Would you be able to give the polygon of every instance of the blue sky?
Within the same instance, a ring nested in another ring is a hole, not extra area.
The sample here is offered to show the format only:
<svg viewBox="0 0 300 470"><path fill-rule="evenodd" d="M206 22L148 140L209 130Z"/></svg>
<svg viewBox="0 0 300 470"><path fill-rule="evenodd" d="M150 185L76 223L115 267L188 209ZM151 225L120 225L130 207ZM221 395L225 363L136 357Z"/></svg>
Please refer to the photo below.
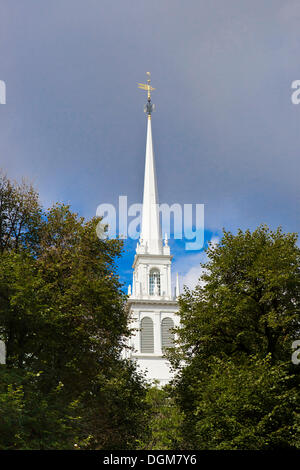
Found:
<svg viewBox="0 0 300 470"><path fill-rule="evenodd" d="M137 82L144 81L146 71L151 71L155 91L153 97L157 110L153 118L153 135L156 158L160 202L205 204L206 238L220 235L222 227L235 231L240 227L253 229L262 222L274 227L282 225L284 230L299 232L300 106L291 104L291 82L300 78L300 2L296 0L244 0L210 0L151 0L50 0L2 0L0 8L0 79L7 83L7 105L0 105L0 165L10 177L20 179L23 175L36 186L46 208L56 201L69 202L74 210L87 217L93 216L100 203L117 203L119 195L127 195L129 204L142 201L146 124L143 108L145 100L143 92L137 89ZM178 243L174 248L174 270L181 272L182 280L195 278L195 267L204 256L199 253L186 253ZM130 253L122 261L121 276L130 271L133 253L129 243Z"/></svg>

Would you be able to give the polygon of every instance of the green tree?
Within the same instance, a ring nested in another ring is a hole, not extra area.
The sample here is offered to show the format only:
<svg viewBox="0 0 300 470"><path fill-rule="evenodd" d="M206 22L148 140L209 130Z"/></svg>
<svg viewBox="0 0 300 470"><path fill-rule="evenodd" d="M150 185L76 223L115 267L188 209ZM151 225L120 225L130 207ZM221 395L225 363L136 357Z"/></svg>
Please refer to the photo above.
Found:
<svg viewBox="0 0 300 470"><path fill-rule="evenodd" d="M38 240L38 236L42 213L42 209L38 198L38 194L34 189L32 185L28 184L23 180L21 184L11 182L0 170L0 251L2 254L5 250L12 249L18 250L25 248L34 248Z"/></svg>
<svg viewBox="0 0 300 470"><path fill-rule="evenodd" d="M210 246L207 253L208 258L201 281L194 291L186 290L180 301L181 326L178 331L179 342L177 351L173 351L170 358L179 371L176 383L176 396L181 408L185 412L184 432L191 444L200 448L276 448L300 445L295 425L299 417L299 367L291 365L291 347L293 340L299 339L300 305L300 251L296 243L298 237L294 234L284 234L281 230L271 231L265 226L261 226L252 233L239 231L237 236L225 231L219 246Z"/></svg>
<svg viewBox="0 0 300 470"><path fill-rule="evenodd" d="M186 445L191 448L214 450L270 450L294 448L299 447L299 429L297 429L297 420L299 420L299 385L294 376L289 373L286 364L280 364L273 365L269 355L263 360L256 356L250 356L247 363L239 363L224 357L222 359L213 357L208 360L206 367L195 371L190 365L182 376L176 390L178 406L185 410L186 418L182 425L181 433L185 436Z"/></svg>
<svg viewBox="0 0 300 470"><path fill-rule="evenodd" d="M149 387L145 401L148 406L146 413L148 418L147 425L144 430L138 443L138 449L143 450L161 450L180 449L184 448L180 431L183 420L183 416L170 393L171 391L167 385L162 389L155 387Z"/></svg>
<svg viewBox="0 0 300 470"><path fill-rule="evenodd" d="M96 233L97 218L87 221L72 212L68 206L56 205L47 211L42 211L31 188L14 186L5 179L0 186L6 202L0 216L2 231L2 251L0 257L0 339L5 341L7 352L5 371L0 370L0 384L3 373L7 376L2 381L2 400L4 404L6 389L8 405L14 396L20 401L20 429L24 428L22 448L71 448L132 448L134 444L143 424L143 399L145 392L143 381L131 364L121 359L121 353L126 338L130 333L128 327L128 313L125 307L126 296L122 292L116 270L116 261L122 254L122 243L117 240L99 240ZM68 428L68 432L61 432L59 439L54 431L57 422L57 429ZM18 211L20 200L25 202L22 210ZM22 234L16 243L15 232ZM24 420L24 414L32 418ZM16 220L21 220L17 229ZM12 213L20 215L13 218ZM9 223L15 228L9 229Z"/></svg>
<svg viewBox="0 0 300 470"><path fill-rule="evenodd" d="M29 449L67 449L74 444L74 422L80 419L78 415L78 402L68 404L62 395L63 389L61 383L47 395L41 392L38 379L40 375L14 369L6 369L2 366L0 370L0 450Z"/></svg>

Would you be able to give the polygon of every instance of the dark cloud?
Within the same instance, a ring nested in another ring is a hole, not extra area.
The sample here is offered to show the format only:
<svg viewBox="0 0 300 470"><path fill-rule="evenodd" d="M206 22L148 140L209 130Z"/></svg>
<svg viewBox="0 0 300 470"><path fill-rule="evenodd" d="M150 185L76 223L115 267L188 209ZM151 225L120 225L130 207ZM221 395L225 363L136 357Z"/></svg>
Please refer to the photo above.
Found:
<svg viewBox="0 0 300 470"><path fill-rule="evenodd" d="M299 48L300 36L300 5L299 1L261 0L241 1L163 0L108 0L20 1L10 2L2 2L0 20L0 49L1 59L0 78L7 84L7 104L0 107L0 165L13 177L26 176L36 184L46 205L57 200L69 202L84 215L94 215L98 203L116 202L119 194L127 194L130 202L140 202L142 195L146 122L143 113L144 95L137 89L136 82L145 80L145 71L150 70L156 90L153 97L158 109L152 121L158 173L160 198L162 202L206 203L206 225L212 229L246 227L253 228L263 221L274 226L282 224L285 230L299 231L300 107L291 104L291 82L300 78Z"/></svg>

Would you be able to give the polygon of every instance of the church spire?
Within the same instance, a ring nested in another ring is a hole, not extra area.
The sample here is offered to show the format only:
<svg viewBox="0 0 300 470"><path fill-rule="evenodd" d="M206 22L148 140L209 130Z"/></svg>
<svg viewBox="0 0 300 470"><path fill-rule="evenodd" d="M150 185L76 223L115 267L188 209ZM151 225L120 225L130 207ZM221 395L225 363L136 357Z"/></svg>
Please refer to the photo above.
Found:
<svg viewBox="0 0 300 470"><path fill-rule="evenodd" d="M132 323L133 334L130 339L129 346L126 350L131 358L138 364L149 380L157 379L162 387L172 378L172 372L164 355L165 349L173 344L173 328L179 324L179 319L176 314L178 310L177 302L172 294L171 271L172 258L168 242L167 233L162 241L159 213L156 174L152 137L151 118L154 107L151 101L151 93L154 89L150 85L150 74L147 72L148 77L147 84L139 84L139 87L147 92L147 102L145 109L147 116L147 133L145 163L144 186L142 215L141 234L136 250L133 265L134 270L132 286L128 290L128 297L129 313ZM179 288L177 281L177 293Z"/></svg>
<svg viewBox="0 0 300 470"><path fill-rule="evenodd" d="M155 163L152 138L151 115L154 109L154 106L151 101L151 93L154 89L150 84L150 73L147 72L148 77L147 84L139 84L139 88L143 89L147 91L147 103L145 106L145 111L147 115L147 133L146 150L145 165L144 186L143 201L142 222L140 243L140 247L144 247L145 251L151 254L161 254L162 250L162 243L161 230L159 218L159 207Z"/></svg>

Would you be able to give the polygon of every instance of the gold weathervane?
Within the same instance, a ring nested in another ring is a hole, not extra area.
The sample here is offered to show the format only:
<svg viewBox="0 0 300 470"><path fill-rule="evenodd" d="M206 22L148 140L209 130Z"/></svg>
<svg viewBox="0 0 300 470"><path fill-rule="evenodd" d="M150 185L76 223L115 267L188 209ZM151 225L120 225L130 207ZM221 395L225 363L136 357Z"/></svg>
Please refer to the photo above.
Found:
<svg viewBox="0 0 300 470"><path fill-rule="evenodd" d="M149 119L151 116L151 114L154 110L154 106L151 102L151 92L155 90L150 84L151 82L151 76L150 72L146 72L147 76L148 76L147 83L148 84L138 83L138 88L147 91L148 102L145 106L145 111L148 115Z"/></svg>
<svg viewBox="0 0 300 470"><path fill-rule="evenodd" d="M150 72L146 72L147 76L148 76L147 83L148 84L138 83L138 88L142 89L147 91L148 95L148 100L151 100L151 91L152 91L156 90L150 85L151 81L151 76Z"/></svg>

